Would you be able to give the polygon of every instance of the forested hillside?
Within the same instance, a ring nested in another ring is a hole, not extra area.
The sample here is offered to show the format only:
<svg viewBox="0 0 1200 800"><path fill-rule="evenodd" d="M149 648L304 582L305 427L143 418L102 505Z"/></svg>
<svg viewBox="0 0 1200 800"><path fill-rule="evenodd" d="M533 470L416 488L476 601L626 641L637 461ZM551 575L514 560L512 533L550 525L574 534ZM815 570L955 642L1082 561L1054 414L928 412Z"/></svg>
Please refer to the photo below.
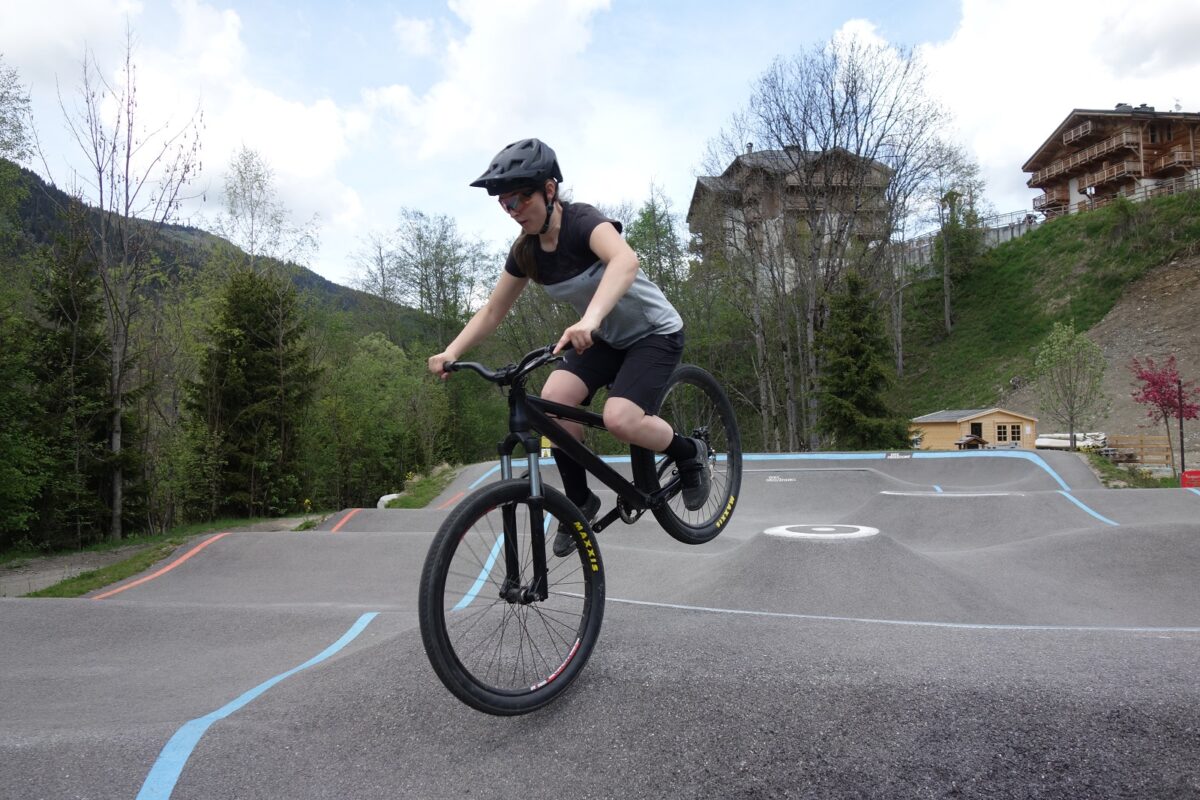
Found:
<svg viewBox="0 0 1200 800"><path fill-rule="evenodd" d="M120 482L120 532L153 532L185 521L227 516L269 516L307 508L337 508L374 503L381 494L402 489L407 475L447 461L483 458L503 422L499 396L459 382L442 386L423 370L439 329L428 313L330 283L300 266L249 254L218 237L194 228L131 219L126 229L104 228L101 214L5 160L0 163L0 267L6 279L0 289L0 417L0 548L22 542L45 547L76 546L113 535L114 484ZM112 254L119 229L126 255L102 266L105 237ZM121 400L113 401L114 364L125 374ZM465 310L447 312L460 324Z"/></svg>

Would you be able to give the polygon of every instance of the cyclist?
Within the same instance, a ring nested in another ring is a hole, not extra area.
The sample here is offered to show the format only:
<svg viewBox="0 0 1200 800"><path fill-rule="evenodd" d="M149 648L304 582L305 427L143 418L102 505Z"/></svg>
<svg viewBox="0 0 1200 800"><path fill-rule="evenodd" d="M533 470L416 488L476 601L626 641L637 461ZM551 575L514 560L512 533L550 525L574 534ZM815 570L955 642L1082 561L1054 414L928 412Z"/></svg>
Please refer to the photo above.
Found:
<svg viewBox="0 0 1200 800"><path fill-rule="evenodd" d="M562 333L554 352L566 351L563 363L547 378L541 397L565 405L588 405L599 387L610 387L603 411L604 426L619 440L671 456L679 467L684 505L691 511L702 507L708 495L707 446L700 440L682 437L657 415L657 399L681 358L684 341L682 318L659 289L640 271L635 253L621 237L622 223L607 218L591 205L567 201L559 192L562 175L554 150L533 137L506 145L472 186L486 189L521 228L488 300L444 351L428 358L429 371L446 379L445 363L455 361L497 329L531 279L542 285L553 300L570 304L581 317ZM585 469L556 448L554 453L566 496L592 521L600 509L600 499L588 489ZM573 549L573 535L561 522L552 549L561 558ZM560 424L581 440L584 427L563 419Z"/></svg>

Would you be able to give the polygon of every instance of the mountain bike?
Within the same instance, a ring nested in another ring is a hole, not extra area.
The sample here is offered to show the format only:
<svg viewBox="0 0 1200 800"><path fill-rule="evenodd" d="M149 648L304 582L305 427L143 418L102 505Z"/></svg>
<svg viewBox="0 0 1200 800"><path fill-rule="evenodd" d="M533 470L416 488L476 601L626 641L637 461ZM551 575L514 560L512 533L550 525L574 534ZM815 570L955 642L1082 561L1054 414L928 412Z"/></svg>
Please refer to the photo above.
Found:
<svg viewBox="0 0 1200 800"><path fill-rule="evenodd" d="M665 532L681 542L694 545L711 541L728 524L736 505L743 468L740 438L732 405L716 379L699 367L684 364L674 371L661 397L659 414L679 433L705 442L711 493L703 506L691 512L682 504L680 476L672 458L630 445L631 482L555 421L570 420L603 431L602 415L549 401L528 392L525 385L532 371L562 359L548 346L527 353L519 362L493 371L475 362L450 362L446 371L470 370L508 391L509 434L499 445L500 479L467 495L442 523L427 553L420 581L419 620L424 647L435 673L450 692L472 708L495 715L516 715L536 710L558 697L582 671L598 639L605 600L604 570L596 535L618 519L632 525L649 509ZM543 436L617 494L615 506L593 523L562 493L542 481L539 437ZM561 559L549 554L547 539L557 532L555 521L565 522L575 536L575 552ZM513 453L521 446L529 469L514 478Z"/></svg>

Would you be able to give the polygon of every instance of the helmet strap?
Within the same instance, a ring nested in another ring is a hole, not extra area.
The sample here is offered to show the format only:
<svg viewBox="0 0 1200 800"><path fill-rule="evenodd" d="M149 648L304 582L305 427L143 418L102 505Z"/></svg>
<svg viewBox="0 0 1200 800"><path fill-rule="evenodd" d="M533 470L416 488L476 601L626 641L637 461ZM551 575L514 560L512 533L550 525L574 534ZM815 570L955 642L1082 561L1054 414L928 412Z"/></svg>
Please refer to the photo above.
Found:
<svg viewBox="0 0 1200 800"><path fill-rule="evenodd" d="M544 224L539 232L539 235L544 235L548 231L551 224L554 204L554 201L545 192L543 187L543 195L546 199L546 218ZM555 182L556 190L557 188L557 182Z"/></svg>

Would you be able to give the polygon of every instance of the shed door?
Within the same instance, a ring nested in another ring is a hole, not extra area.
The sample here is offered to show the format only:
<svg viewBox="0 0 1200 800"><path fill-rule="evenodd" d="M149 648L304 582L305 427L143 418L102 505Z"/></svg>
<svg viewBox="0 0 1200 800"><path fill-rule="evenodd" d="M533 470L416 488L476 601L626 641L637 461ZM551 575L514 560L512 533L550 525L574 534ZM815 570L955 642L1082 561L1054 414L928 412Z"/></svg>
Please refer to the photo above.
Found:
<svg viewBox="0 0 1200 800"><path fill-rule="evenodd" d="M970 425L970 430L971 434L978 437L983 438L983 422L971 422Z"/></svg>

